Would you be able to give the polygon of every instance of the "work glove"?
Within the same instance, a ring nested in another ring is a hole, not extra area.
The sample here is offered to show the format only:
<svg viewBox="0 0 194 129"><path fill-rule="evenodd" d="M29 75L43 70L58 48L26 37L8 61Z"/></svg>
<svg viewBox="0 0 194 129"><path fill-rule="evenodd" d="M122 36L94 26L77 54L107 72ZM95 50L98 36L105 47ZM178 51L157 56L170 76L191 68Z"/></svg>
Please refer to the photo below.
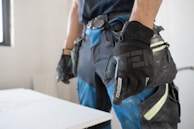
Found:
<svg viewBox="0 0 194 129"><path fill-rule="evenodd" d="M74 74L72 72L72 62L71 57L72 56L63 54L63 50L62 53L62 54L57 66L56 70L57 74L57 80L58 82L61 81L66 84L68 84L71 82L68 80L74 77Z"/></svg>
<svg viewBox="0 0 194 129"><path fill-rule="evenodd" d="M122 100L128 97L129 96L135 95L140 92L151 83L154 77L154 62L152 50L150 47L150 39L152 38L153 34L153 30L150 29L140 23L136 21L131 21L133 22L126 22L124 25L120 35L120 41L115 46L110 57L105 70L105 82L109 82L112 78L115 78L114 87L115 91L114 89L113 103L116 104L120 104Z"/></svg>
<svg viewBox="0 0 194 129"><path fill-rule="evenodd" d="M150 41L151 34L153 34L151 30L137 22L130 22L125 24L121 33L121 41L116 45L108 62L105 72L105 81L109 82L113 78L115 78L114 86L115 88L113 99L114 104L120 104L122 100L130 96L135 95L140 92L144 89L151 86L151 87L160 85L164 85L166 83L172 83L176 75L177 71L176 66L171 55L169 49L168 51L169 44L165 42L159 33L159 32L164 29L160 26L154 26L154 34Z"/></svg>

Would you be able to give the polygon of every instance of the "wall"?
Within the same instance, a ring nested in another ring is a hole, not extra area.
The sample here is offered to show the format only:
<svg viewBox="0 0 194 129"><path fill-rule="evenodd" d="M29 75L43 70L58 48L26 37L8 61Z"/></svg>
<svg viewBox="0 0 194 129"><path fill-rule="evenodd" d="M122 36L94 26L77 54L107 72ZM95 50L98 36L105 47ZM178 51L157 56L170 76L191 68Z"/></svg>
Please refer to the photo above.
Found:
<svg viewBox="0 0 194 129"><path fill-rule="evenodd" d="M15 47L11 48L7 47L0 47L0 89L20 87L27 88L32 88L33 84L44 86L47 88L57 86L57 92L61 98L64 98L72 101L77 102L76 90L75 85L76 81L72 80L71 86L62 84L63 83L56 84L55 77L55 70L61 51L66 32L66 27L67 15L69 11L71 2L70 0L14 0L14 5L15 43ZM166 30L161 33L170 44L170 49L178 68L186 66L194 65L194 61L192 57L193 53L193 40L194 28L192 25L194 22L194 16L191 14L194 2L191 0L182 1L182 0L177 1L173 0L168 1L163 1L163 4L156 20L156 23L162 25ZM178 72L175 82L179 88L180 98L182 109L181 125L179 123L179 129L192 129L194 126L192 119L193 114L192 109L194 109L194 101L191 101L194 97L192 84L194 84L194 71L186 71ZM120 129L118 122L113 121L114 129ZM40 91L42 89L38 87Z"/></svg>
<svg viewBox="0 0 194 129"><path fill-rule="evenodd" d="M162 24L166 29L162 34L163 34L165 38L170 44L170 49L176 63L178 69L187 66L194 66L194 61L192 55L194 54L193 47L194 28L192 25L194 22L194 17L191 13L193 8L194 1L190 0L182 1L184 0L175 1L177 0L172 0L168 1L163 1L163 4L160 11L158 15L157 22L158 24ZM194 109L194 102L192 99L194 96L193 92L194 88L192 86L194 83L194 71L188 70L184 70L186 71L179 71L177 75L175 80L175 84L179 87L180 100L181 104L181 122L179 125L179 129L191 129L194 127L194 123L192 121L194 113L193 114L192 109Z"/></svg>
<svg viewBox="0 0 194 129"><path fill-rule="evenodd" d="M33 83L34 79L38 77L44 79L41 81L46 81L43 76L52 76L53 80L51 81L55 81L55 71L56 65L60 57L61 51L62 46L63 48L63 42L65 37L66 29L67 14L70 8L71 1L65 0L57 0L57 2L54 0L15 0L14 3L14 30L14 41L15 46L10 48L11 47L0 47L0 89L9 88L21 87L26 88L32 88Z"/></svg>

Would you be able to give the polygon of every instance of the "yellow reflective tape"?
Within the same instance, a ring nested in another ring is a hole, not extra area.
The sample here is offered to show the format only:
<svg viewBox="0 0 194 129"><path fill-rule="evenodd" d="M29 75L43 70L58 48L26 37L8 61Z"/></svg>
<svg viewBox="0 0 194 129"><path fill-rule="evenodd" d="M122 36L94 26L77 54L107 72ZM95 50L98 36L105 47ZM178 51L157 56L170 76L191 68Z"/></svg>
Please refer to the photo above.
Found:
<svg viewBox="0 0 194 129"><path fill-rule="evenodd" d="M164 41L154 42L154 43L151 43L150 47L151 47L153 52L157 52L157 51L160 51L164 49L167 47L167 45L162 45L162 44L164 44ZM155 48L153 48L154 46ZM159 47L156 47L159 46ZM161 45L161 46L160 45Z"/></svg>
<svg viewBox="0 0 194 129"><path fill-rule="evenodd" d="M150 47L153 47L158 46L164 43L164 41L161 41L157 42L151 43Z"/></svg>
<svg viewBox="0 0 194 129"><path fill-rule="evenodd" d="M157 114L164 104L168 96L168 94L169 88L167 83L166 86L166 90L164 94L161 98L150 110L145 113L144 117L146 120L150 120Z"/></svg>
<svg viewBox="0 0 194 129"><path fill-rule="evenodd" d="M168 46L164 45L157 48L155 48L151 51L155 52L160 51L166 48Z"/></svg>

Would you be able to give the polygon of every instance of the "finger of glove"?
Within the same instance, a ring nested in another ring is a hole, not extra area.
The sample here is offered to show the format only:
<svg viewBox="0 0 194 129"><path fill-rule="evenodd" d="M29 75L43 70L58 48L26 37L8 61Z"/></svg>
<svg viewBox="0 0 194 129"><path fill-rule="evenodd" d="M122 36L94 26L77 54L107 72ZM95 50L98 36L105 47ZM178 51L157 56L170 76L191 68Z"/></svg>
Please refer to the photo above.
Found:
<svg viewBox="0 0 194 129"><path fill-rule="evenodd" d="M61 67L57 67L57 80L58 82L62 80L68 80L74 77L75 77L71 70L69 69L65 70L67 71L63 70L63 68Z"/></svg>
<svg viewBox="0 0 194 129"><path fill-rule="evenodd" d="M110 57L108 61L107 65L105 69L105 77L104 78L105 82L107 82L108 83L111 79L115 77L115 73L117 62L114 57Z"/></svg>
<svg viewBox="0 0 194 129"><path fill-rule="evenodd" d="M114 90L113 103L117 105L121 104L122 100L122 89L124 85L123 84L123 78L119 77L115 80L114 86Z"/></svg>
<svg viewBox="0 0 194 129"><path fill-rule="evenodd" d="M67 76L63 76L61 80L63 83L68 84L70 83L69 79L71 79Z"/></svg>
<svg viewBox="0 0 194 129"><path fill-rule="evenodd" d="M138 84L137 78L134 74L130 73L129 75L128 73L128 86L125 92L126 92L125 97L125 98L129 96L135 95L136 93L135 92L137 88Z"/></svg>
<svg viewBox="0 0 194 129"><path fill-rule="evenodd" d="M119 98L123 99L128 98L126 97L132 96L137 94L137 92L136 92L138 88L138 78L133 74L130 74L126 75L126 76L122 78L121 95L120 95L121 97Z"/></svg>
<svg viewBox="0 0 194 129"><path fill-rule="evenodd" d="M136 92L136 94L141 92L142 90L146 88L148 83L150 79L150 77L147 77L141 73L139 73L135 76L137 76L137 88L135 92Z"/></svg>
<svg viewBox="0 0 194 129"><path fill-rule="evenodd" d="M56 77L57 81L58 82L62 80L62 76L60 75L59 75Z"/></svg>
<svg viewBox="0 0 194 129"><path fill-rule="evenodd" d="M61 81L66 84L69 84L71 82L68 80L62 79Z"/></svg>
<svg viewBox="0 0 194 129"><path fill-rule="evenodd" d="M75 76L72 74L68 74L65 76L63 76L62 81L63 83L68 84L70 83L69 79L71 79Z"/></svg>
<svg viewBox="0 0 194 129"><path fill-rule="evenodd" d="M62 68L59 66L57 66L56 71L57 75L56 80L57 78L57 82L61 81L63 74Z"/></svg>
<svg viewBox="0 0 194 129"><path fill-rule="evenodd" d="M65 61L65 57L66 56L62 55L57 65L56 71L57 73L57 77L56 77L58 82L61 81L64 75L64 69L65 65L64 67Z"/></svg>
<svg viewBox="0 0 194 129"><path fill-rule="evenodd" d="M123 99L128 98L126 97L130 96L132 91L131 90L132 87L130 87L130 80L127 75L123 75L122 77L120 76L119 75L115 81L114 88L115 88L113 100L113 103L117 105L121 103Z"/></svg>

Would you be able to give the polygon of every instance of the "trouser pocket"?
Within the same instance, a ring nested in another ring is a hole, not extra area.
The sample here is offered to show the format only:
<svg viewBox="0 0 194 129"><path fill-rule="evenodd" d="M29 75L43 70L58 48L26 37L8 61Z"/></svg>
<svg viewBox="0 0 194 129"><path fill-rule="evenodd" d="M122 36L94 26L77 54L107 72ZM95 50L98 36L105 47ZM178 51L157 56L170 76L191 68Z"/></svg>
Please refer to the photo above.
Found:
<svg viewBox="0 0 194 129"><path fill-rule="evenodd" d="M160 41L158 42L152 43L151 46L153 52L154 64L154 76L157 78L154 78L154 79L150 85L152 86L155 85L161 85L165 83L170 83L174 80L177 73L177 71L175 63L172 57L168 47L169 47L169 44L164 42L165 41Z"/></svg>
<svg viewBox="0 0 194 129"><path fill-rule="evenodd" d="M178 95L178 91L173 83L169 84L167 84L159 86L156 92L145 100L144 102L140 104L140 115L141 119L142 129L176 129L177 127L177 123L181 122L180 121L180 107Z"/></svg>
<svg viewBox="0 0 194 129"><path fill-rule="evenodd" d="M174 80L177 73L176 65L171 54L169 50L169 44L166 42L164 40L160 34L160 31L163 30L163 27L154 25L154 34L152 38L151 39L151 43L150 47L151 47L153 53L154 63L154 74L155 78L153 79L149 85L152 86L161 85L166 83L170 83Z"/></svg>

